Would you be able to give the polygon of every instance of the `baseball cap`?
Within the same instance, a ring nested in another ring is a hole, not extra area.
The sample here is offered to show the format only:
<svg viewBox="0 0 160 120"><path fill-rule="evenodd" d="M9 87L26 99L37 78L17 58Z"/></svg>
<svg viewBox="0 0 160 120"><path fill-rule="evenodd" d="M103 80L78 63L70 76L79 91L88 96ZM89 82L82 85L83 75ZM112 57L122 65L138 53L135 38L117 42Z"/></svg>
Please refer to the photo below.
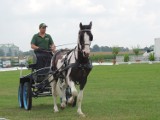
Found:
<svg viewBox="0 0 160 120"><path fill-rule="evenodd" d="M45 23L41 23L39 26L39 28L46 27L48 27Z"/></svg>

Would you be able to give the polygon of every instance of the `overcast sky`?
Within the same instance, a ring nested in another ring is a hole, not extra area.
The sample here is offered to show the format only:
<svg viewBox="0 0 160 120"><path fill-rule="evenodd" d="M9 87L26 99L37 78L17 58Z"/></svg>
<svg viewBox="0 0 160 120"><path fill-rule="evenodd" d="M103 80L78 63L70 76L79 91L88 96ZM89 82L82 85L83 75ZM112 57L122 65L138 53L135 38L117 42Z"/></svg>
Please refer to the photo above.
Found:
<svg viewBox="0 0 160 120"><path fill-rule="evenodd" d="M87 24L91 21L93 22L93 26L92 31L94 36L94 40L92 45L97 44L101 46L122 46L131 48L132 47L138 45L141 47L149 46L154 44L154 38L160 37L160 0L1 0L0 9L0 44L13 43L18 46L19 46L22 51L30 50L30 42L33 35L38 32L38 27L41 22L45 22L48 26L47 31L52 37L56 45L59 45L69 43L73 43L77 41L79 27L79 23ZM72 47L76 45L70 46L63 46L66 47Z"/></svg>

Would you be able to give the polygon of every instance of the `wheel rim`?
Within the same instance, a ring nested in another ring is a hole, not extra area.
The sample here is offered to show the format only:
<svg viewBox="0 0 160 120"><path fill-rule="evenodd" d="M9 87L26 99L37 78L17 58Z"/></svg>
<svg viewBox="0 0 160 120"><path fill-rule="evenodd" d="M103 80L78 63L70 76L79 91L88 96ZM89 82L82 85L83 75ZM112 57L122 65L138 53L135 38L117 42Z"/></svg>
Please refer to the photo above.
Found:
<svg viewBox="0 0 160 120"><path fill-rule="evenodd" d="M22 100L21 96L22 98L21 93L22 88L20 87L19 86L18 97L19 106L22 107L22 101L20 100Z"/></svg>
<svg viewBox="0 0 160 120"><path fill-rule="evenodd" d="M28 94L27 93L28 89L26 84L24 84L23 92L23 96L24 108L27 109L28 109Z"/></svg>

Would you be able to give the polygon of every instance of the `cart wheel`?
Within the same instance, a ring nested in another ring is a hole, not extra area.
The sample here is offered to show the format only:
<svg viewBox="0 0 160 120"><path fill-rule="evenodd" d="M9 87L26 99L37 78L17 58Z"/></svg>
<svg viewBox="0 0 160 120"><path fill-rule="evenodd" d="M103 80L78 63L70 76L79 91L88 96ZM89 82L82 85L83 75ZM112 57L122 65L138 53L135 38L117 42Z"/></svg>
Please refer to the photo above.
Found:
<svg viewBox="0 0 160 120"><path fill-rule="evenodd" d="M19 107L22 108L24 107L23 100L23 85L24 84L20 83L18 91L18 99Z"/></svg>
<svg viewBox="0 0 160 120"><path fill-rule="evenodd" d="M31 86L29 82L25 82L23 86L23 101L24 107L26 110L30 110L32 106L32 97Z"/></svg>

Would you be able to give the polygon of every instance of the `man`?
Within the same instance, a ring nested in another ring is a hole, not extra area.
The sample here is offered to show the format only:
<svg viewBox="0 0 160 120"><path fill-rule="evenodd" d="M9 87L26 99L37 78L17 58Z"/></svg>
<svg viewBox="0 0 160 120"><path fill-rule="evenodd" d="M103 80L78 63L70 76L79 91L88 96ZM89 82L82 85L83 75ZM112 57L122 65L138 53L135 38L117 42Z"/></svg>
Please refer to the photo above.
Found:
<svg viewBox="0 0 160 120"><path fill-rule="evenodd" d="M50 49L54 52L56 48L52 39L50 35L48 34L46 34L46 29L47 25L45 23L41 23L39 26L39 33L35 34L32 39L31 44L31 48L35 50L41 48L42 49L49 50Z"/></svg>
<svg viewBox="0 0 160 120"><path fill-rule="evenodd" d="M51 58L51 54L49 52L45 52L45 51L50 50L53 52L55 52L56 47L55 46L51 36L48 34L46 34L46 30L47 26L45 23L41 23L39 26L39 33L35 34L32 39L31 42L31 47L35 52L37 58L36 69L39 69L44 67L48 67L50 64Z"/></svg>

